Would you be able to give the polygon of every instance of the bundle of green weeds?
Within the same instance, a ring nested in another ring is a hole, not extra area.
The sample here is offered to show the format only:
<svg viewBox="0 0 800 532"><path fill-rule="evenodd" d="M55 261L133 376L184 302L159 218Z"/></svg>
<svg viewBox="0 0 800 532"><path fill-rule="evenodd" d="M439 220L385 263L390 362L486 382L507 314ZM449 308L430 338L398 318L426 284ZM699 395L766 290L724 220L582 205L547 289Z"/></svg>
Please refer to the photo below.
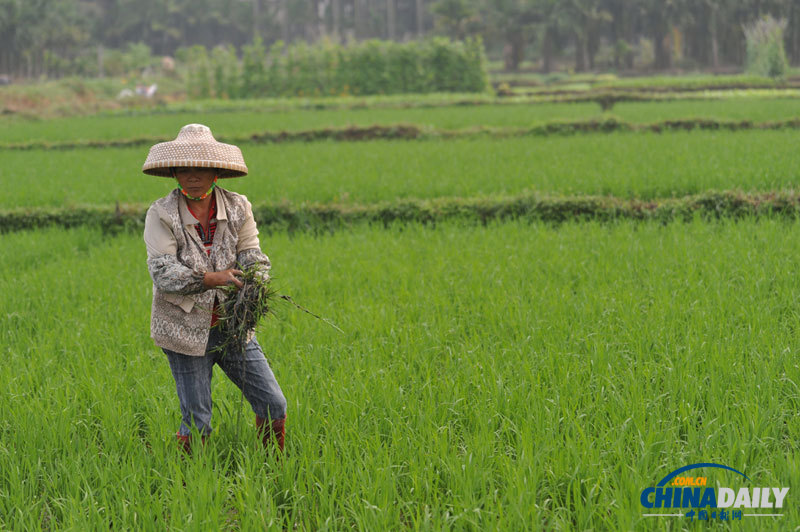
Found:
<svg viewBox="0 0 800 532"><path fill-rule="evenodd" d="M273 302L277 294L270 284L269 278L265 278L256 265L247 269L243 269L239 278L244 285L240 289L233 285L222 288L227 296L217 307L218 320L216 326L220 331L223 339L217 349L223 352L234 350L243 352L248 340L248 333L255 328L264 317L271 312Z"/></svg>
<svg viewBox="0 0 800 532"><path fill-rule="evenodd" d="M246 375L246 358L244 354L248 340L249 333L272 311L273 302L278 299L286 300L299 309L327 323L341 332L339 328L326 319L319 316L295 303L289 295L278 295L277 291L271 287L269 276L264 276L257 265L246 269L240 268L242 273L239 277L243 284L240 289L233 285L221 288L227 296L218 306L216 310L218 317L215 327L221 332L222 340L215 348L224 357L232 353L238 353L239 381L242 392L240 396L240 404L237 415L237 441L241 432L241 415Z"/></svg>
<svg viewBox="0 0 800 532"><path fill-rule="evenodd" d="M238 288L234 285L227 286L222 288L227 297L218 305L216 311L218 316L217 323L213 326L221 332L222 341L215 347L215 351L221 351L223 357L229 356L229 352L239 353L239 385L242 391L240 398L240 404L237 415L237 441L241 432L241 412L244 399L244 392L246 373L245 367L246 362L244 353L250 331L254 329L265 316L271 312L272 302L276 295L276 291L271 287L269 277L264 275L257 265L247 268L241 268L242 274L238 276L242 283L242 287Z"/></svg>

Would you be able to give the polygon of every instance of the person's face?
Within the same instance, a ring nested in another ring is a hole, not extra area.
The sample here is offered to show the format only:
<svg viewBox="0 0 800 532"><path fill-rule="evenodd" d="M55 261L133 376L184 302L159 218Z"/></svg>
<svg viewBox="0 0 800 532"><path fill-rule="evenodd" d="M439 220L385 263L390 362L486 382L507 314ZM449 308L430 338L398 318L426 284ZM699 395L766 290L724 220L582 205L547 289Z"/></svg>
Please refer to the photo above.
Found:
<svg viewBox="0 0 800 532"><path fill-rule="evenodd" d="M207 192L211 186L217 174L217 170L210 168L178 167L175 171L175 177L185 192L192 196L200 196Z"/></svg>

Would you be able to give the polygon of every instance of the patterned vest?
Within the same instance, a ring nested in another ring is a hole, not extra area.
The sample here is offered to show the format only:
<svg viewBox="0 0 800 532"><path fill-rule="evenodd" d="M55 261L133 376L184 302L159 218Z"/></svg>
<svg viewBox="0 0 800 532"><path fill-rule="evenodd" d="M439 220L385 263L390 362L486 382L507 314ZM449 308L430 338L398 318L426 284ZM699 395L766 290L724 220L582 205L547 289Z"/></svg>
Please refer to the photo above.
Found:
<svg viewBox="0 0 800 532"><path fill-rule="evenodd" d="M185 200L177 190L154 202L150 208L162 223L170 227L177 246L176 262L172 256L148 257L148 266L152 276L157 275L161 286L169 286L171 277L184 283L187 276L187 268L192 270L194 289L189 293L175 293L177 290L162 291L154 281L151 321L151 337L158 346L183 354L197 356L204 356L210 328L215 294L222 302L225 297L223 292L218 290L207 290L202 287L202 274L207 271L219 271L236 267L237 262L244 267L256 263L262 263L268 271L269 259L258 249L250 249L237 252L239 230L249 216L252 221L252 213L246 197L217 187L217 225L212 246L208 254L196 230L193 217L181 216L181 210L187 209Z"/></svg>

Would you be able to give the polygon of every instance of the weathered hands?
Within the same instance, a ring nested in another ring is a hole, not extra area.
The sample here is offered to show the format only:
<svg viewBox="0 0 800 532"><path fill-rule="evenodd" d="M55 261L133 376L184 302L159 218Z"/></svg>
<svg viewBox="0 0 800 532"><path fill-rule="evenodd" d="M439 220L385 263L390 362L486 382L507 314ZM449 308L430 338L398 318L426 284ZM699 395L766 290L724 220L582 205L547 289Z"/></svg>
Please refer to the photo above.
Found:
<svg viewBox="0 0 800 532"><path fill-rule="evenodd" d="M230 285L232 284L239 288L243 287L242 281L237 278L236 275L242 275L243 272L237 269L228 269L218 272L205 272L203 282L204 286L208 289L217 287Z"/></svg>

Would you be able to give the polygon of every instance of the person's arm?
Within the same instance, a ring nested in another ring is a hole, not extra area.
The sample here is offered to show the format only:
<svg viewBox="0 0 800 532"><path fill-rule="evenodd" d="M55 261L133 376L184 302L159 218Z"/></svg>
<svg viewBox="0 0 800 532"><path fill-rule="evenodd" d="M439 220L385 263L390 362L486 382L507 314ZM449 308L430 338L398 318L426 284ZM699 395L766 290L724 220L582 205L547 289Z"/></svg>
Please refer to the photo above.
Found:
<svg viewBox="0 0 800 532"><path fill-rule="evenodd" d="M170 226L166 220L161 219L156 206L151 206L147 213L145 221L144 238L147 251L147 263L149 272L155 286L163 292L185 295L199 293L205 291L204 278L206 272L189 268L180 262L177 257L177 242Z"/></svg>
<svg viewBox="0 0 800 532"><path fill-rule="evenodd" d="M199 293L211 288L232 284L242 287L242 282L234 276L242 273L238 270L230 269L218 272L210 272L188 268L177 259L177 243L170 226L165 220L161 219L155 207L151 207L148 211L145 222L144 238L148 257L147 262L150 275L156 287L163 292L184 295Z"/></svg>
<svg viewBox="0 0 800 532"><path fill-rule="evenodd" d="M271 266L269 258L261 250L258 235L258 230L253 216L251 204L246 200L246 209L245 218L238 232L237 251L237 262L243 269L247 269L257 266L260 277L264 280L269 280L269 273Z"/></svg>

